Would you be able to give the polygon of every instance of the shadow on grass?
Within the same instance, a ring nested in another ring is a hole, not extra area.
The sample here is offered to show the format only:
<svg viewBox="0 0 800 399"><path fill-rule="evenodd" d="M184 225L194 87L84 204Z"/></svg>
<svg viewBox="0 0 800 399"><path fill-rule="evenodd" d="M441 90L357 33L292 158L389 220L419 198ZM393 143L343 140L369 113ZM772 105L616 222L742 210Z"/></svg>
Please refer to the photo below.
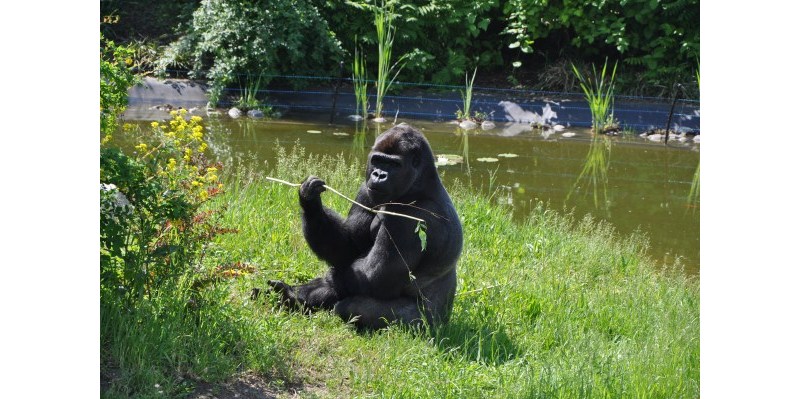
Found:
<svg viewBox="0 0 800 399"><path fill-rule="evenodd" d="M456 319L437 329L434 334L437 349L450 356L469 360L484 364L499 365L519 357L521 351L508 335L503 327L489 324L481 325L473 325L462 320Z"/></svg>

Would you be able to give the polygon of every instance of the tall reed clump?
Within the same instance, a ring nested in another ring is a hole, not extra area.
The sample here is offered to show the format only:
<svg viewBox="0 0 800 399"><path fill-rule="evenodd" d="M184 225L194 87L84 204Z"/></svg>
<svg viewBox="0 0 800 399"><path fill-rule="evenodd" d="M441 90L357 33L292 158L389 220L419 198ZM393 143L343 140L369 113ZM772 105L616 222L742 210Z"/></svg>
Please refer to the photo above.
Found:
<svg viewBox="0 0 800 399"><path fill-rule="evenodd" d="M463 106L463 110L459 109L456 113L457 119L465 121L468 120L473 120L474 118L471 111L471 105L473 90L473 85L474 81L477 71L477 66L474 71L471 80L468 74L465 74L465 90L460 92L462 100Z"/></svg>
<svg viewBox="0 0 800 399"><path fill-rule="evenodd" d="M361 112L360 116L366 120L369 106L367 91L368 84L366 68L366 64L363 52L359 52L358 46L356 47L353 64L353 83L356 102L356 112Z"/></svg>
<svg viewBox="0 0 800 399"><path fill-rule="evenodd" d="M588 103L592 117L592 129L595 134L604 133L614 127L615 123L613 115L613 106L614 82L617 65L616 61L610 77L607 77L607 58L599 75L594 65L592 67L593 74L591 80L583 76L574 64L572 64L573 71L579 81L580 86Z"/></svg>
<svg viewBox="0 0 800 399"><path fill-rule="evenodd" d="M387 92L403 67L407 55L403 55L392 65L392 52L396 29L392 21L394 18L394 4L387 6L385 1L381 1L380 7L375 6L373 10L374 16L374 23L376 28L378 45L378 70L376 84L376 94L375 117L375 122L384 122L383 113L383 100Z"/></svg>

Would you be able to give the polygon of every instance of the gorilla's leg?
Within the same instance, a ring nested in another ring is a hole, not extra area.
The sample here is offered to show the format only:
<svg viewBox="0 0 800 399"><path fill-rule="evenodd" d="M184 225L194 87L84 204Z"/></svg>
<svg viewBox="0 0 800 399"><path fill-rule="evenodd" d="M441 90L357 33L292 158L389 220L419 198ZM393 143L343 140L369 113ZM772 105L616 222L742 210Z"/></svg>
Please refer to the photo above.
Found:
<svg viewBox="0 0 800 399"><path fill-rule="evenodd" d="M323 309L330 310L338 300L338 296L336 291L327 276L316 278L305 284L295 286L291 286L281 281L274 280L267 282L274 291L282 295L283 302L293 308L308 311Z"/></svg>
<svg viewBox="0 0 800 399"><path fill-rule="evenodd" d="M346 322L352 321L359 329L379 329L398 321L402 323L417 327L424 327L423 316L428 324L432 324L433 319L431 309L425 309L421 302L412 297L404 297L387 300L382 300L365 296L356 296L343 299L335 304L334 311Z"/></svg>

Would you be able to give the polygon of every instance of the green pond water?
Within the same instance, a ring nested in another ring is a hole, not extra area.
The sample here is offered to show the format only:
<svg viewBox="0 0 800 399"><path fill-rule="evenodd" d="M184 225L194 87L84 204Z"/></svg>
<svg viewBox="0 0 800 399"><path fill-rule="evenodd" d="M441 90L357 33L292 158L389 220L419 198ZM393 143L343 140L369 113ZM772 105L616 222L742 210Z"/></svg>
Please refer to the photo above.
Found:
<svg viewBox="0 0 800 399"><path fill-rule="evenodd" d="M700 161L699 143L674 141L667 146L633 135L594 139L586 128L569 128L556 132L545 132L525 125L497 123L494 129L464 131L454 124L401 118L396 123L405 122L421 130L427 137L439 161L445 184L455 179L467 182L495 199L499 204L512 207L515 218L522 220L540 200L557 210L573 211L579 220L587 213L610 222L621 235L644 234L649 237L651 256L661 264L670 266L679 261L689 275L699 275L699 196L690 195L693 180ZM355 122L339 118L330 126L326 114L292 116L274 120L232 119L226 116L203 116L211 155L225 165L228 173L234 174L245 162L250 167L263 170L275 157L276 143L289 147L298 143L310 153L342 154L364 161L376 135L391 127L392 123ZM130 108L125 116L129 123L141 123L143 129L149 128L149 121L169 119L167 112ZM462 157L461 162L445 166L445 160L453 155ZM326 171L321 170L316 174L324 180ZM355 188L341 187L344 192ZM571 138L563 133L575 133Z"/></svg>

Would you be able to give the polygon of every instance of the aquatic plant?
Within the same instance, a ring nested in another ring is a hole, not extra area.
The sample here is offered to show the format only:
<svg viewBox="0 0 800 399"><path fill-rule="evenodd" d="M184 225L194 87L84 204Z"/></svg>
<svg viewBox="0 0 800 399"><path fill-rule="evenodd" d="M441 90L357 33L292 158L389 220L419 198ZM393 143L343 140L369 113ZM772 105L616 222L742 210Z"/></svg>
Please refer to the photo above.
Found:
<svg viewBox="0 0 800 399"><path fill-rule="evenodd" d="M407 54L402 56L392 65L392 52L396 29L392 21L395 17L393 4L388 5L382 0L380 6L373 9L374 17L374 22L377 34L378 50L378 70L376 84L376 93L375 120L380 122L384 120L383 115L383 99L402 68L407 57Z"/></svg>
<svg viewBox="0 0 800 399"><path fill-rule="evenodd" d="M248 75L246 82L241 88L241 95L234 103L235 106L244 110L260 109L260 103L258 99L258 95L261 83L261 74L255 80L252 76Z"/></svg>
<svg viewBox="0 0 800 399"><path fill-rule="evenodd" d="M465 73L465 90L460 92L463 103L463 110L461 109L457 110L456 115L458 120L472 120L475 118L471 114L471 104L473 89L473 85L474 81L477 71L477 66L474 70L471 80L468 74Z"/></svg>
<svg viewBox="0 0 800 399"><path fill-rule="evenodd" d="M614 82L617 65L616 61L610 77L606 77L607 71L607 58L603 66L602 71L598 74L594 65L592 65L592 77L589 79L583 76L574 64L572 64L573 71L579 81L580 86L588 103L592 117L592 129L596 134L603 133L614 126L615 122L613 115L613 104Z"/></svg>
<svg viewBox="0 0 800 399"><path fill-rule="evenodd" d="M353 67L353 78L352 78L356 103L356 114L360 109L362 118L366 119L369 107L367 91L368 82L367 79L366 65L363 52L359 52L358 46L356 47L354 56Z"/></svg>

